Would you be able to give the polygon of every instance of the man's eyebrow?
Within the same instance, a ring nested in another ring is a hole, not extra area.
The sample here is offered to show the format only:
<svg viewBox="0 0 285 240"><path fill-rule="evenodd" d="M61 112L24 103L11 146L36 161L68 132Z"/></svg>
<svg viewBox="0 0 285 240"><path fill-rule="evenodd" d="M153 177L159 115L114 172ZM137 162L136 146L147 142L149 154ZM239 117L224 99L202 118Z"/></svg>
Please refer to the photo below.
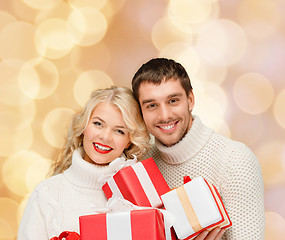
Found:
<svg viewBox="0 0 285 240"><path fill-rule="evenodd" d="M142 105L150 103L156 101L153 99L147 99L142 101Z"/></svg>

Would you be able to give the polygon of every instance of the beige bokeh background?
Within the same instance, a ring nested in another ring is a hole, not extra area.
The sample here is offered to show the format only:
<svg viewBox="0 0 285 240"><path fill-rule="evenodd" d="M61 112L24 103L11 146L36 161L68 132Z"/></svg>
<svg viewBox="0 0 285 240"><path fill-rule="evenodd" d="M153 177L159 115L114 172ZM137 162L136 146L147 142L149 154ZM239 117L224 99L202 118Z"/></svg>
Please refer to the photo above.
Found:
<svg viewBox="0 0 285 240"><path fill-rule="evenodd" d="M263 171L265 190L266 222L266 240L285 239L285 209L284 205L285 191L285 66L285 0L277 0L135 0L0 0L0 152L0 240L9 240L16 239L17 230L28 196L36 185L46 177L50 164L55 158L62 144L71 115L81 107L89 96L91 90L112 85L130 86L131 79L136 70L146 61L154 57L166 57L175 59L185 66L191 78L196 98L195 113L200 115L204 123L226 136L246 143L258 157Z"/></svg>

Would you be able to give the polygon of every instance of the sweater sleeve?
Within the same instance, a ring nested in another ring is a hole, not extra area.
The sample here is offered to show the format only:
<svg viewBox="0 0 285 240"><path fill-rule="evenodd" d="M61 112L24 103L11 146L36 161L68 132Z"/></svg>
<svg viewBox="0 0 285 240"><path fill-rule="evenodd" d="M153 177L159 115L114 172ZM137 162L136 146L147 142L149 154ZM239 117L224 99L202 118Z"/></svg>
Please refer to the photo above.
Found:
<svg viewBox="0 0 285 240"><path fill-rule="evenodd" d="M41 213L38 202L38 196L37 191L33 191L28 201L22 218L20 224L18 231L17 240L23 240L48 239L47 231L44 219Z"/></svg>
<svg viewBox="0 0 285 240"><path fill-rule="evenodd" d="M221 189L224 203L232 222L232 227L227 230L222 239L232 240L236 239L243 240L263 240L265 236L264 230L265 226L264 199L264 189L261 169L258 161L254 154L243 144L238 144L236 148L231 151L230 155L228 170L226 174L224 183Z"/></svg>

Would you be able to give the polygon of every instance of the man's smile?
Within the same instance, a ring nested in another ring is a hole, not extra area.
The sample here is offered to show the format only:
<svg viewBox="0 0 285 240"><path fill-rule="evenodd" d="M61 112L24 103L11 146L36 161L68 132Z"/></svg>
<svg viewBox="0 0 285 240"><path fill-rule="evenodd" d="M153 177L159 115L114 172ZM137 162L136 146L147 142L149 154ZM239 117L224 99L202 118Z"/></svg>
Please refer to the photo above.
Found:
<svg viewBox="0 0 285 240"><path fill-rule="evenodd" d="M171 123L165 124L160 124L156 125L160 130L167 133L172 132L175 130L177 125L178 121L176 121Z"/></svg>

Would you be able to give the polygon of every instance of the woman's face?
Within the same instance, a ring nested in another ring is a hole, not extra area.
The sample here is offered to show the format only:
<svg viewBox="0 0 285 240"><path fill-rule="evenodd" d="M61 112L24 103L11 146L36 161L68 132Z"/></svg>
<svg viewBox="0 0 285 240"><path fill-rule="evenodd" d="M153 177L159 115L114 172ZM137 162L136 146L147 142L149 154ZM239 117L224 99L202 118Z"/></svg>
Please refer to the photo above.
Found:
<svg viewBox="0 0 285 240"><path fill-rule="evenodd" d="M85 155L84 159L90 163L103 165L111 162L115 159L121 155L125 148L128 148L130 144L130 136L128 131L125 126L122 115L121 111L113 104L108 102L101 102L96 106L91 115L90 119L86 128L83 133L84 134L83 141L83 146L85 151Z"/></svg>

